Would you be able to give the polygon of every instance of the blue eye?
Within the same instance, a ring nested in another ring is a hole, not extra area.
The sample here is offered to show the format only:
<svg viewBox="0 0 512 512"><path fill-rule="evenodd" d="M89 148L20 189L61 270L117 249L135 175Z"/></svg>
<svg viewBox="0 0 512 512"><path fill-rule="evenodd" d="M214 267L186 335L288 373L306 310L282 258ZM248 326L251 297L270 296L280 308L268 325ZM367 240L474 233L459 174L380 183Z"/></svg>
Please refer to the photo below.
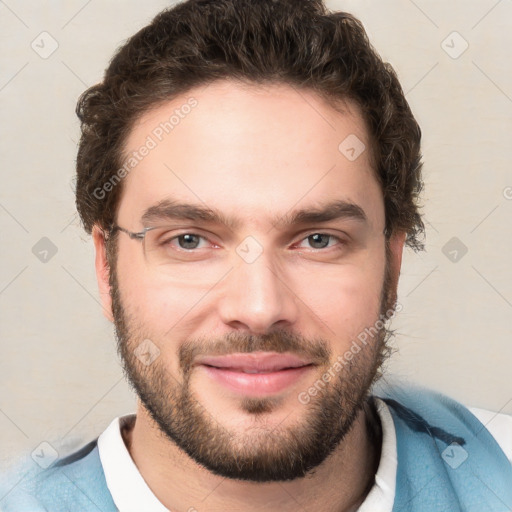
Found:
<svg viewBox="0 0 512 512"><path fill-rule="evenodd" d="M179 248L186 250L197 249L201 239L207 240L205 238L199 235L192 233L184 233L170 239L165 243L169 243L174 240L178 241Z"/></svg>
<svg viewBox="0 0 512 512"><path fill-rule="evenodd" d="M335 241L342 242L340 238L330 234L326 233L312 233L302 240L307 240L311 245L312 243L312 248L317 249L323 249L332 246L333 244L329 245L329 240L334 239Z"/></svg>
<svg viewBox="0 0 512 512"><path fill-rule="evenodd" d="M313 243L314 244L314 248L323 248L327 247L329 243L329 239L332 238L331 235L324 234L318 233L314 233L316 234L309 235L307 238L309 243Z"/></svg>

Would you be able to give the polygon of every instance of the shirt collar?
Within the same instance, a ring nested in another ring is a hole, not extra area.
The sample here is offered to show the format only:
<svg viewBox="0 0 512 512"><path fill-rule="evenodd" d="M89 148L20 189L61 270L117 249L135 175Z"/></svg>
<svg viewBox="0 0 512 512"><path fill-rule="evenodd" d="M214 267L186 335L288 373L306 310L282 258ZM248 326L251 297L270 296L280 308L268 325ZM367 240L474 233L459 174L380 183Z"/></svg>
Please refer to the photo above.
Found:
<svg viewBox="0 0 512 512"><path fill-rule="evenodd" d="M135 420L135 413L115 418L103 433L98 437L98 446L99 454L108 487L116 506L120 512L165 512L169 512L167 508L157 499L143 478L130 455L121 434L122 426Z"/></svg>
<svg viewBox="0 0 512 512"><path fill-rule="evenodd" d="M376 398L375 402L382 427L382 445L380 461L376 475L374 485L357 512L391 512L393 507L395 493L397 466L397 457L396 434L393 420L387 405L383 400Z"/></svg>

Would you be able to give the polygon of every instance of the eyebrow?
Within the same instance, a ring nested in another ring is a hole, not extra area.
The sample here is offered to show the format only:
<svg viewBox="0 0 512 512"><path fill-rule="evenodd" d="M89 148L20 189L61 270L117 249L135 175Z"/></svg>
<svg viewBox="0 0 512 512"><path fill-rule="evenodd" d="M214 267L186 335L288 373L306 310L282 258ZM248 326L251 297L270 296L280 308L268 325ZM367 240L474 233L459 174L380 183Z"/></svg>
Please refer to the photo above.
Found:
<svg viewBox="0 0 512 512"><path fill-rule="evenodd" d="M202 205L179 202L171 199L165 199L146 209L141 218L143 225L164 220L187 220L208 222L226 226L233 231L242 225L241 219L236 217L232 218L226 216L217 209L206 207ZM334 220L344 219L367 223L367 217L362 207L352 202L341 200L337 200L321 206L295 210L282 216L277 215L271 219L271 223L277 228L283 229L289 226L318 223L322 223Z"/></svg>

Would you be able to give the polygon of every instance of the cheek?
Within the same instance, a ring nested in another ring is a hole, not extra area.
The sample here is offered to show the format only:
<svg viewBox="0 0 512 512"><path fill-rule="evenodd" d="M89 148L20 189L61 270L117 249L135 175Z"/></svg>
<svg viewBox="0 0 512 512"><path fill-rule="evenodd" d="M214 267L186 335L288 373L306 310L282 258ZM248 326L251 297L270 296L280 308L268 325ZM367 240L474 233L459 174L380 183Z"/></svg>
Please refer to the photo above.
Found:
<svg viewBox="0 0 512 512"><path fill-rule="evenodd" d="M189 286L185 283L174 281L147 271L144 262L140 265L135 265L133 261L126 261L119 264L118 278L121 300L126 314L133 322L132 329L140 330L143 336L155 340L162 351L172 350L173 340L179 340L190 335L190 331L193 326L195 316L201 309L201 301L204 300L205 290Z"/></svg>
<svg viewBox="0 0 512 512"><path fill-rule="evenodd" d="M384 281L385 262L375 261L363 265L340 265L335 268L321 270L304 274L303 279L297 284L300 296L314 314L307 313L315 323L319 323L322 330L329 338L335 338L344 349L361 331L374 324L380 315L382 286Z"/></svg>

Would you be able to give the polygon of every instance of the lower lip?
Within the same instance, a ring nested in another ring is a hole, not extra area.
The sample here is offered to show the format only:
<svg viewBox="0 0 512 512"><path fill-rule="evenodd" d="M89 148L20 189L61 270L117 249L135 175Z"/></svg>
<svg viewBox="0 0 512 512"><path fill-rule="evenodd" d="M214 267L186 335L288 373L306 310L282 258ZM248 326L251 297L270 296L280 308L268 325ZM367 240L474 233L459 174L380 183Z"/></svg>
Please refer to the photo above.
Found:
<svg viewBox="0 0 512 512"><path fill-rule="evenodd" d="M236 392L251 396L259 396L263 394L268 394L277 393L287 388L299 380L302 376L310 371L315 366L309 365L297 368L290 368L267 373L251 374L233 370L229 370L205 365L201 365L209 375L217 381Z"/></svg>

